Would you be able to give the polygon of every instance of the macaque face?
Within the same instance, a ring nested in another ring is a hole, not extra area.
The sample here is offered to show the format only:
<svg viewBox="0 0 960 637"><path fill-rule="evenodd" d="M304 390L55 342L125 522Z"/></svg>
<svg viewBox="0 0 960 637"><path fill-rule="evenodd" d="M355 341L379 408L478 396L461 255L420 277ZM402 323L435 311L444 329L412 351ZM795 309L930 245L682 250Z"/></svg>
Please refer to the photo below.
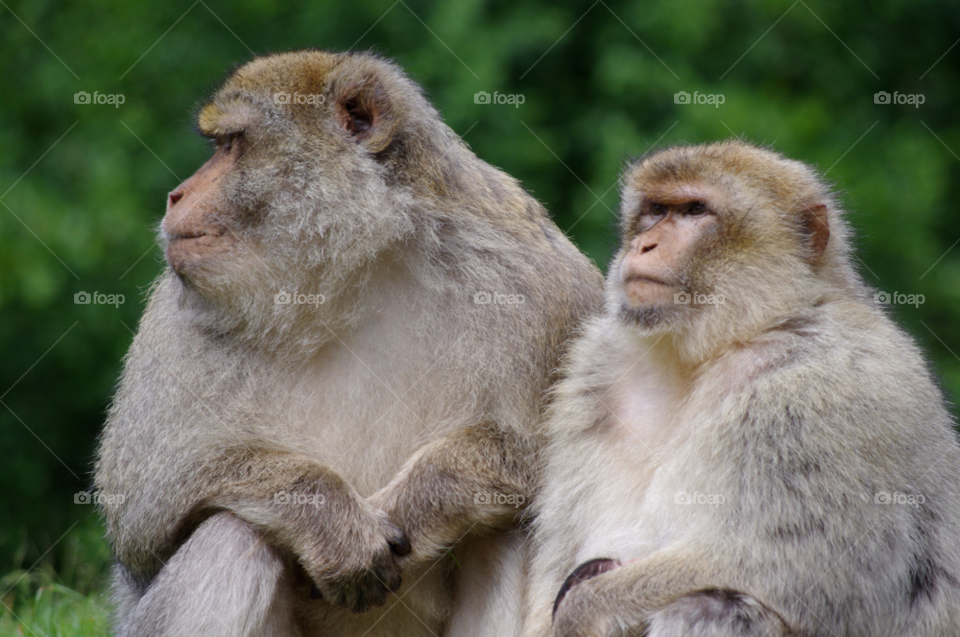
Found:
<svg viewBox="0 0 960 637"><path fill-rule="evenodd" d="M710 245L716 241L721 222L720 216L726 201L720 191L708 185L698 184L681 186L640 193L638 207L628 227L628 242L624 247L615 275L621 291L621 316L646 328L663 326L692 306L684 300L690 295L706 292L696 286L698 266Z"/></svg>
<svg viewBox="0 0 960 637"><path fill-rule="evenodd" d="M274 138L263 130L263 112L251 102L255 94L236 91L226 96L215 98L200 111L198 122L199 133L214 144L212 156L191 176L169 193L161 231L165 244L167 261L185 285L202 287L225 273L235 261L251 259L250 251L255 250L258 243L257 233L252 231L272 197L272 190L256 186L277 181L264 178L262 165L267 165L262 152Z"/></svg>
<svg viewBox="0 0 960 637"><path fill-rule="evenodd" d="M234 168L243 151L244 140L242 131L237 131L218 139L215 153L198 171L169 194L166 213L160 228L167 242L166 253L167 261L181 277L186 277L206 261L231 250L236 242L236 235L232 233L230 226L229 204L223 188L224 178Z"/></svg>
<svg viewBox="0 0 960 637"><path fill-rule="evenodd" d="M353 237L365 237L377 220L388 219L374 155L392 141L393 127L389 108L377 83L344 78L332 72L334 57L317 52L297 57L257 60L237 71L198 114L198 132L216 144L211 159L168 195L166 215L161 225L168 262L185 286L207 297L223 297L244 288L243 280L292 285L305 264L313 268L328 253L347 250ZM291 93L311 98L309 104L289 100Z"/></svg>

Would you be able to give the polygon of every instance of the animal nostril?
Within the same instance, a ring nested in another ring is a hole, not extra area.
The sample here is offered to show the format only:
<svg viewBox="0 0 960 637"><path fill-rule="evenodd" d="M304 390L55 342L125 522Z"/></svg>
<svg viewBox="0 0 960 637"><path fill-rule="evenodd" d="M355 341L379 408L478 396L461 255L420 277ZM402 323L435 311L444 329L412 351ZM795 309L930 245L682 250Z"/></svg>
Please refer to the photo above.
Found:
<svg viewBox="0 0 960 637"><path fill-rule="evenodd" d="M184 194L181 190L177 190L169 193L169 205L172 206L174 205L183 198Z"/></svg>
<svg viewBox="0 0 960 637"><path fill-rule="evenodd" d="M641 255L651 251L656 248L658 244L654 243L654 244L647 245L642 247L640 253Z"/></svg>

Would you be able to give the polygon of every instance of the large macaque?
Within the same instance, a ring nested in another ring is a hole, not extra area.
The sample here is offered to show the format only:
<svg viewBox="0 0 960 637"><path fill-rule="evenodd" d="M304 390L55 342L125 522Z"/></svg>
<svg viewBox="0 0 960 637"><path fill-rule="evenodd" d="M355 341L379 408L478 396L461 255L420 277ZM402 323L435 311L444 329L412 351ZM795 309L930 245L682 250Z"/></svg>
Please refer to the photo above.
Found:
<svg viewBox="0 0 960 637"><path fill-rule="evenodd" d="M398 68L371 55L308 51L258 58L234 73L199 114L198 129L217 144L211 159L170 195L161 233L170 267L157 281L130 352L102 440L95 482L102 493L123 495L104 508L116 559L117 632L125 636L254 635L352 636L509 635L518 630L524 561L523 534L497 534L512 528L530 495L538 420L564 344L584 314L602 306L602 278L517 182L474 156Z"/></svg>
<svg viewBox="0 0 960 637"><path fill-rule="evenodd" d="M942 397L915 343L887 317L855 272L845 223L828 188L809 167L762 148L732 142L663 150L635 164L625 174L622 209L622 246L608 273L606 310L574 345L547 420L542 487L538 500L527 637L688 636L952 637L960 634L960 450Z"/></svg>

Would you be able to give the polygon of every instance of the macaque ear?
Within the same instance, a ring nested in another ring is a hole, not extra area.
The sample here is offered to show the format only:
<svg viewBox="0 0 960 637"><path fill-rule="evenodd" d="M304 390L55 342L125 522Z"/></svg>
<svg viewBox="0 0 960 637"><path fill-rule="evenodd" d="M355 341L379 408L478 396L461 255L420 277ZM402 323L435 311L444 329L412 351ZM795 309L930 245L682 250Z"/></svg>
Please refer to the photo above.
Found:
<svg viewBox="0 0 960 637"><path fill-rule="evenodd" d="M396 125L391 106L391 101L383 84L371 73L359 78L345 81L335 90L335 111L340 125L350 134L353 139L374 154L380 153L390 145L396 134Z"/></svg>
<svg viewBox="0 0 960 637"><path fill-rule="evenodd" d="M810 263L815 264L823 254L827 246L830 234L828 218L828 210L826 204L816 204L801 210L801 220L807 238L806 246L808 250Z"/></svg>

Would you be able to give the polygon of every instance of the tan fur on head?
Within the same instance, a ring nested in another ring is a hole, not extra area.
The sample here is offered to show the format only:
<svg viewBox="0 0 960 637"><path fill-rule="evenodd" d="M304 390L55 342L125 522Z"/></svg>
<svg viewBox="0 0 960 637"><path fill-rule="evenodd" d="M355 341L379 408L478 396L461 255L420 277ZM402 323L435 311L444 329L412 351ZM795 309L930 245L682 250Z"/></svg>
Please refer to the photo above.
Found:
<svg viewBox="0 0 960 637"><path fill-rule="evenodd" d="M643 198L699 192L709 192L722 209L717 211L722 226L718 235L705 239L701 251L677 273L685 293L720 296L725 302L698 311L678 306L672 320L662 322L654 332L673 345L691 364L701 361L735 341L743 341L780 318L791 316L798 308L827 299L859 293L860 280L849 264L849 231L828 185L809 167L770 150L735 141L709 145L676 147L660 151L627 167L623 179L620 231L625 240L614 263L623 258L635 233L637 214ZM621 302L621 284L616 278L617 269L612 266L608 275L608 307L617 308ZM820 223L822 217L826 231L811 235L811 224ZM808 245L810 236L829 238L824 245Z"/></svg>
<svg viewBox="0 0 960 637"><path fill-rule="evenodd" d="M438 237L451 213L478 220L503 215L501 210L526 206L519 184L477 159L442 121L414 83L394 64L372 55L305 51L259 58L235 72L200 113L197 123L202 133L215 138L242 130L248 148L224 181L232 217L224 220L231 237L238 238L235 258L220 258L199 276L185 281L182 303L207 330L233 334L292 359L306 356L374 311L376 300L363 296L371 273L397 257L412 240L423 247L422 266L437 258ZM282 292L321 295L325 300L320 306L277 306L273 299ZM351 113L369 121L369 129L352 131ZM298 103L297 96L315 96L311 103Z"/></svg>

